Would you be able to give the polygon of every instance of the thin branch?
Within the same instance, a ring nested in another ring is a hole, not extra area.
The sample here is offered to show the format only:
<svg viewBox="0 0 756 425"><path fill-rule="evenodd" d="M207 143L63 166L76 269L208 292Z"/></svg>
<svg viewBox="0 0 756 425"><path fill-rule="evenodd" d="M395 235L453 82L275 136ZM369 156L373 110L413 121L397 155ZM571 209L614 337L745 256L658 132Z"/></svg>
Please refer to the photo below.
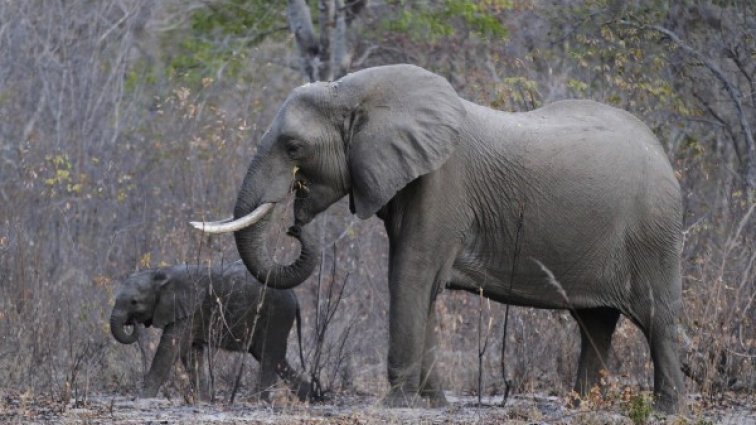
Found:
<svg viewBox="0 0 756 425"><path fill-rule="evenodd" d="M381 47L377 45L373 44L368 46L364 51L357 59L353 61L352 65L357 68L359 68L368 60L372 53Z"/></svg>
<svg viewBox="0 0 756 425"><path fill-rule="evenodd" d="M483 359L489 344L489 340L493 319L490 314L490 299L486 299L489 315L486 329L485 338L483 338L483 314L484 292L482 286L479 289L479 309L478 332L478 406L482 406L483 380Z"/></svg>
<svg viewBox="0 0 756 425"><path fill-rule="evenodd" d="M753 77L753 69L750 73L747 69L747 64L743 63L739 54L739 47L741 47L741 44L737 44L734 48L729 50L731 58L735 64L738 69L748 82L751 91L750 94L752 105L756 105L756 82Z"/></svg>
<svg viewBox="0 0 756 425"><path fill-rule="evenodd" d="M572 312L579 326L587 337L590 344L593 350L598 353L599 351L596 344L588 330L569 297L566 291L556 278L552 271L536 258L531 257L530 260L537 264L546 275L546 281L556 290L567 306L568 310ZM605 359L599 356L599 360L602 366L602 368L608 371L609 369L605 362ZM649 287L649 297L652 302L653 300L653 291Z"/></svg>
<svg viewBox="0 0 756 425"><path fill-rule="evenodd" d="M677 34L666 28L656 25L643 25L621 19L618 23L640 29L650 29L658 32L666 36L685 52L691 55L701 62L724 86L737 111L740 125L746 139L748 153L746 163L747 173L746 180L749 191L748 195L750 201L754 195L750 193L756 189L756 143L749 123L745 113L741 99L742 95L738 87L730 81L717 64L682 40Z"/></svg>
<svg viewBox="0 0 756 425"><path fill-rule="evenodd" d="M513 285L515 277L521 248L520 243L521 232L522 232L524 221L525 206L523 204L521 207L516 229L512 262L512 266L510 275L510 279L507 296L507 302L512 295ZM505 385L505 391L501 405L504 406L506 404L511 387L511 383L507 380L506 371L506 364L505 359L507 336L507 330L509 318L510 303L508 301L505 308L505 311L503 337L500 362L501 362L502 375Z"/></svg>
<svg viewBox="0 0 756 425"><path fill-rule="evenodd" d="M709 114L709 115L713 117L728 135L732 141L733 147L735 151L736 156L738 160L742 165L743 161L743 155L738 144L736 136L733 131L731 126L714 110L709 102L708 102L694 89L692 92L693 96L700 102Z"/></svg>

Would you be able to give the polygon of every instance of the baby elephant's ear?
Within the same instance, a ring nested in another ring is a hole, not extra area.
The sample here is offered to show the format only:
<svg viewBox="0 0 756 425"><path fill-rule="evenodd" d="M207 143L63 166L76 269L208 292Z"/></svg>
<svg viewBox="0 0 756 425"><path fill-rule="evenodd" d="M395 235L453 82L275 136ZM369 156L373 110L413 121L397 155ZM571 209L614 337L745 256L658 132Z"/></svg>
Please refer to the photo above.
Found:
<svg viewBox="0 0 756 425"><path fill-rule="evenodd" d="M152 325L161 329L170 324L194 314L199 307L202 300L203 293L200 288L200 281L203 277L196 273L189 273L184 270L157 271L152 278L156 288L157 301L152 319Z"/></svg>

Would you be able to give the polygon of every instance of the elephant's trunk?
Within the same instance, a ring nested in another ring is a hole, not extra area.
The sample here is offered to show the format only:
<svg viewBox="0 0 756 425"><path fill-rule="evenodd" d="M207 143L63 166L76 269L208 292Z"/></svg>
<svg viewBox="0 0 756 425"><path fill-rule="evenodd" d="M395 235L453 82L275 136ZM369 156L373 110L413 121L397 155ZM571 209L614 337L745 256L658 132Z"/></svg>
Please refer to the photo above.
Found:
<svg viewBox="0 0 756 425"><path fill-rule="evenodd" d="M110 318L110 329L112 334L117 341L123 344L131 344L137 341L138 336L135 324L131 333L126 333L124 328L126 324L126 317L113 313Z"/></svg>
<svg viewBox="0 0 756 425"><path fill-rule="evenodd" d="M257 223L234 233L238 251L246 267L259 281L277 289L290 289L300 284L309 277L317 264L320 256L319 248L312 234L311 226L305 226L299 232L289 233L294 237L298 239L301 245L299 257L292 263L288 265L277 264L270 254L266 244L266 239L272 218L275 214L268 214ZM246 212L237 211L236 216L243 216ZM276 204L277 209L280 204Z"/></svg>

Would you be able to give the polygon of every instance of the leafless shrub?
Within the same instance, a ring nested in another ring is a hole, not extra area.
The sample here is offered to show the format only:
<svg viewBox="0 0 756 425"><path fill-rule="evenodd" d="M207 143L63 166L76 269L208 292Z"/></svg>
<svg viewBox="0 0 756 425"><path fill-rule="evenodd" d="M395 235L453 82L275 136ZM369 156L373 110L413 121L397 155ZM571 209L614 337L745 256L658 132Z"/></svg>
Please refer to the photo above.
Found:
<svg viewBox="0 0 756 425"><path fill-rule="evenodd" d="M756 275L754 268L756 253L753 249L754 212L756 205L752 204L738 220L733 220L731 228L724 236L721 245L710 243L712 250L707 252L705 257L694 258L688 280L691 284L686 292L688 307L684 323L689 330L685 343L687 351L686 372L699 386L704 393L721 397L726 390L754 391L755 386L756 333L753 327L753 319ZM696 237L695 233L691 234L692 228L688 237Z"/></svg>
<svg viewBox="0 0 756 425"><path fill-rule="evenodd" d="M315 313L314 346L309 373L313 394L317 397L322 397L325 391L332 391L336 375L340 371L346 354L344 349L352 327L348 324L338 339L336 346L325 347L326 339L326 334L333 320L342 301L349 278L348 272L340 284L335 280L338 267L336 246L333 245L332 261L330 276L327 277L324 263L325 255L321 261L315 296ZM321 376L325 363L330 361L332 365L332 375L326 387L322 385Z"/></svg>

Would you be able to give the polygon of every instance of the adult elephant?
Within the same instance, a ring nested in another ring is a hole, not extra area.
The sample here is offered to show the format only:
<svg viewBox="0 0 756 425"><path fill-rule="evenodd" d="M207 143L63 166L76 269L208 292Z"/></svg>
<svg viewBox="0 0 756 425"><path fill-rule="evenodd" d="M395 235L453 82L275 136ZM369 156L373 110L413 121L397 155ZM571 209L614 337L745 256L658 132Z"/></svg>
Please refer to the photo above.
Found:
<svg viewBox="0 0 756 425"><path fill-rule="evenodd" d="M584 394L597 382L620 313L642 328L649 344L654 366L654 389L658 409L670 412L682 407L684 390L676 344L676 317L681 305L680 251L681 201L679 186L663 149L649 129L630 113L591 101L561 101L527 113L503 113L461 99L444 78L414 65L397 65L363 69L334 82L302 85L291 93L264 134L238 194L233 221L192 224L209 232L234 231L237 247L249 271L276 287L288 287L281 265L274 264L260 242L268 229L269 211L296 190L293 233L346 194L353 212L363 219L375 214L384 221L389 240L390 335L387 372L391 388L386 400L391 405L413 405L419 395L438 405L445 402L434 357L434 300L444 286L483 294L499 302L550 309L569 309L580 324L582 345L575 389ZM312 243L304 243L303 255L312 255Z"/></svg>

